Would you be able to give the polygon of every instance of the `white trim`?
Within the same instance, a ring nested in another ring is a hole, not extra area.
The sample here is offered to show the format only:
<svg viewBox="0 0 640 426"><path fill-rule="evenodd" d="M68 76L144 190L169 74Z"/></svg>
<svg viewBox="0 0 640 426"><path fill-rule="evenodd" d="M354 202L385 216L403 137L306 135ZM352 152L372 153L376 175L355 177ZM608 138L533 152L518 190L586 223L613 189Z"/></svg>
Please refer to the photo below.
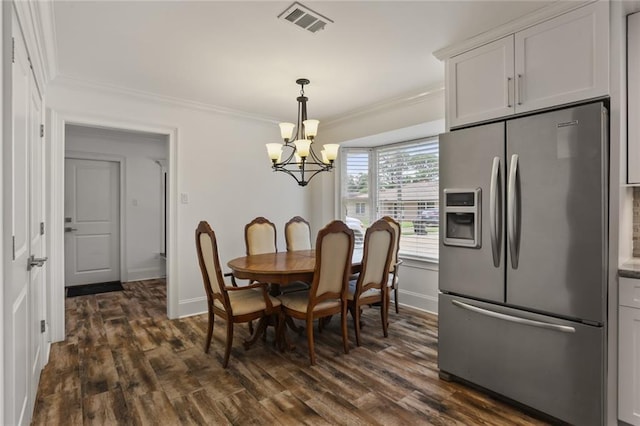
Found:
<svg viewBox="0 0 640 426"><path fill-rule="evenodd" d="M39 20L36 16L40 15L35 9L35 2L27 1L12 1L20 27L20 30L24 38L30 60L32 63L32 71L35 77L37 85L42 97L44 97L44 90L49 81L44 71L43 60L43 38L40 33Z"/></svg>
<svg viewBox="0 0 640 426"><path fill-rule="evenodd" d="M377 112L383 112L392 110L406 106L409 106L424 102L435 96L440 95L445 89L443 83L438 83L429 87L423 91L418 93L412 93L378 102L359 109L350 111L343 114L325 119L322 124L323 128L330 128L346 121L351 121L355 118Z"/></svg>
<svg viewBox="0 0 640 426"><path fill-rule="evenodd" d="M169 144L169 219L167 273L167 314L169 318L177 318L179 313L178 262L177 228L178 222L177 194L179 171L177 166L178 144L178 127L171 127L143 122L138 122L58 111L51 111L51 127L48 159L51 172L51 195L50 242L49 253L64 253L64 247L64 186L65 128L66 124L102 127L167 135ZM52 290L51 307L52 341L60 341L65 339L64 296L64 256L51 256L50 262L53 278L50 282Z"/></svg>
<svg viewBox="0 0 640 426"><path fill-rule="evenodd" d="M57 75L57 48L54 13L53 12L53 2L47 1L38 1L36 2L30 2L33 8L34 22L37 33L37 38L39 41L41 62L43 66L43 71L46 85Z"/></svg>
<svg viewBox="0 0 640 426"><path fill-rule="evenodd" d="M112 162L118 163L119 169L119 191L120 195L119 200L119 218L120 222L119 227L119 250L120 266L119 279L122 283L128 281L128 275L126 265L126 213L126 158L122 156L113 155L81 151L65 150L65 159L71 159L88 160ZM64 187L63 189L63 201L64 199Z"/></svg>
<svg viewBox="0 0 640 426"><path fill-rule="evenodd" d="M0 59L0 102L2 106L0 113L2 117L0 124L0 134L4 142L10 140L10 132L11 124L12 106L10 96L12 83L11 78L11 72L5 72L5 62L8 62L7 56L11 35L10 5L5 1L0 6ZM3 213L0 222L0 275L4 283L10 282L9 268L4 267L9 263L5 256L9 254L4 248L8 245L9 233L5 225L8 221L7 214L4 208L7 204L5 200L6 194L6 170L8 143L3 143L0 147L0 202L3 207ZM5 372L5 352L7 344L0 349L0 423L6 422L5 413L5 389L9 387L4 385L9 376ZM6 335L4 316L5 308L4 285L0 293L0 333L3 342Z"/></svg>
<svg viewBox="0 0 640 426"><path fill-rule="evenodd" d="M147 280L156 279L164 277L164 273L160 267L154 267L150 268L142 268L132 269L127 271L127 282Z"/></svg>
<svg viewBox="0 0 640 426"><path fill-rule="evenodd" d="M438 315L438 297L428 296L423 294L402 290L402 288L399 288L399 300L406 302L404 303L399 303L400 306L405 306ZM411 303L406 303L407 299Z"/></svg>
<svg viewBox="0 0 640 426"><path fill-rule="evenodd" d="M62 75L58 75L55 80L55 83L65 87L94 90L105 93L121 95L156 104L160 103L192 109L232 116L273 124L277 124L279 120L272 118L257 115L225 107L174 97L147 92L104 83L94 82L77 78Z"/></svg>
<svg viewBox="0 0 640 426"><path fill-rule="evenodd" d="M534 11L524 16L465 40L459 42L437 50L433 52L434 57L441 61L514 33L573 10L593 2L593 0L587 1L557 1L540 9Z"/></svg>
<svg viewBox="0 0 640 426"><path fill-rule="evenodd" d="M179 301L179 318L181 318L203 314L208 312L207 300L205 296L200 297L188 299Z"/></svg>

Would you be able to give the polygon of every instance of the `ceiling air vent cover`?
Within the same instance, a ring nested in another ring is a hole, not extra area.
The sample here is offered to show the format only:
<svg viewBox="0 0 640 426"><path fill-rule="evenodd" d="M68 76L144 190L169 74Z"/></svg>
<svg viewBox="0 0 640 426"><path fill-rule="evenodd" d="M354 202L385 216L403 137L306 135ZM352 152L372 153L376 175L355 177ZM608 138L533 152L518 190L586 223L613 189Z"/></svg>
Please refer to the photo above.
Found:
<svg viewBox="0 0 640 426"><path fill-rule="evenodd" d="M331 19L327 18L320 14L312 10L298 2L295 2L278 16L279 19L283 19L292 23L310 32L315 33L323 29L329 23L334 23Z"/></svg>

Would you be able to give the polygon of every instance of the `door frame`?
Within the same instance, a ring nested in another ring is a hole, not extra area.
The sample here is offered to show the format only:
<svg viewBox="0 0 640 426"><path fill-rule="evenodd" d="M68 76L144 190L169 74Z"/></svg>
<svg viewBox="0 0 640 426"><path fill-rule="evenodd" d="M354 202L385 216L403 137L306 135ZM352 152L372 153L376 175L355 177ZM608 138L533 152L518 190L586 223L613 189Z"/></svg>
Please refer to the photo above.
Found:
<svg viewBox="0 0 640 426"><path fill-rule="evenodd" d="M114 162L119 164L119 218L120 222L119 227L119 247L120 269L119 274L121 282L125 282L129 279L126 273L126 246L125 242L126 230L126 210L125 206L126 198L125 188L126 180L126 158L123 156L77 151L65 151L65 159L92 160L97 161ZM65 199L64 187L63 189L63 204ZM63 263L65 266L66 258Z"/></svg>
<svg viewBox="0 0 640 426"><path fill-rule="evenodd" d="M48 241L48 253L60 253L60 256L51 256L47 279L51 284L51 298L49 302L50 311L51 336L52 342L65 340L64 241L64 169L65 147L65 129L67 124L160 134L168 137L169 188L166 277L167 293L167 314L170 319L177 318L179 314L179 296L177 283L178 273L178 252L177 235L178 213L177 193L178 183L177 155L178 149L178 128L139 121L125 121L121 119L71 113L47 108L47 126L50 142L47 147L47 163L50 168L48 187L46 189L51 195L48 210L50 237ZM121 231L125 228L121 224Z"/></svg>

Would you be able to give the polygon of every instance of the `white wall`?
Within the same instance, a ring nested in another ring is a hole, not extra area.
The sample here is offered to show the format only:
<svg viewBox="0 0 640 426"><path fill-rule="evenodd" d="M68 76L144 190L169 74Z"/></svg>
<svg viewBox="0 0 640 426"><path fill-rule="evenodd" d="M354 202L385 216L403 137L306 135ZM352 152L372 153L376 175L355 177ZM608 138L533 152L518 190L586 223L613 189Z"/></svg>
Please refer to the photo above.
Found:
<svg viewBox="0 0 640 426"><path fill-rule="evenodd" d="M75 122L100 122L119 123L117 127L133 129L144 127L158 127L174 129L176 154L169 173L175 180L177 193L188 194L188 204L177 204L177 195L171 207L176 213L176 229L168 235L175 235L175 241L169 241L169 247L175 247L175 252L169 251L169 295L176 298L177 308L169 306L171 316L183 316L206 311L206 300L195 249L194 232L199 220L207 220L216 232L223 270L228 260L244 254L244 225L257 216L265 216L275 223L278 229L278 246L284 248L283 226L294 214L309 218L308 189L299 187L289 176L271 171L264 143L279 139L279 130L277 124L199 107L172 102L150 96L131 94L55 80L48 90L47 106L60 116L72 117Z"/></svg>
<svg viewBox="0 0 640 426"><path fill-rule="evenodd" d="M160 258L163 229L162 214L163 210L162 199L163 185L161 167L155 160L166 160L168 152L167 136L135 132L127 132L101 128L67 125L65 131L65 157L76 158L101 159L120 158L124 169L123 177L124 201L122 208L124 215L123 231L124 267L122 281L131 281L162 277L165 275L165 261Z"/></svg>
<svg viewBox="0 0 640 426"><path fill-rule="evenodd" d="M434 89L423 96L398 102L386 107L374 108L344 117L338 120L321 125L318 132L318 143L340 143L347 146L362 142L363 138L372 140L376 144L398 142L409 139L433 135L435 127L427 125L427 123L445 119L444 89ZM432 312L437 312L438 284L438 265L433 263L406 259L400 270L399 303ZM339 197L339 156L334 174L319 177L310 183L312 190L311 210L313 223L327 223L335 218L341 218L338 207ZM438 129L443 130L443 121Z"/></svg>

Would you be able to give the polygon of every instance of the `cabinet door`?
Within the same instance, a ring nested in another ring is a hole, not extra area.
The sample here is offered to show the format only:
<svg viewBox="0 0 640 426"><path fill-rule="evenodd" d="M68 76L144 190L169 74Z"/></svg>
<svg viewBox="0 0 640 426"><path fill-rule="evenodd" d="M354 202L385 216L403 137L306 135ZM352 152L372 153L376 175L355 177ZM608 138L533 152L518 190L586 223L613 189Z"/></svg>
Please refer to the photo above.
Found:
<svg viewBox="0 0 640 426"><path fill-rule="evenodd" d="M627 183L632 184L636 184L640 183L640 121L636 118L640 116L640 12L627 16L627 116L628 132L627 155Z"/></svg>
<svg viewBox="0 0 640 426"><path fill-rule="evenodd" d="M514 71L514 37L512 35L453 57L447 61L448 109L449 126L453 127L468 123L477 122L508 115L514 113L514 87L513 83Z"/></svg>
<svg viewBox="0 0 640 426"><path fill-rule="evenodd" d="M608 95L609 65L608 50L608 2L597 2L531 27L515 34L516 68L516 112L523 112Z"/></svg>
<svg viewBox="0 0 640 426"><path fill-rule="evenodd" d="M618 415L619 419L633 425L640 425L640 309L636 309L625 306L619 307L619 364Z"/></svg>

